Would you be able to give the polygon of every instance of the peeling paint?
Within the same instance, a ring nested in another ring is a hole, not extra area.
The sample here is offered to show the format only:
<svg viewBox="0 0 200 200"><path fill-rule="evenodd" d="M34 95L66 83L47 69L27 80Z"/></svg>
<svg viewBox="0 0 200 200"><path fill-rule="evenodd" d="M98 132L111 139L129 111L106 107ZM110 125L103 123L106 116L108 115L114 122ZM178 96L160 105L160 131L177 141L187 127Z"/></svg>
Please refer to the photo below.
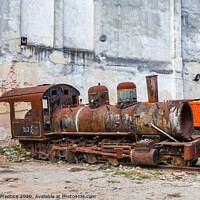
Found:
<svg viewBox="0 0 200 200"><path fill-rule="evenodd" d="M64 64L69 63L69 59L66 59L63 54L64 53L59 51L55 51L49 55L49 59L56 64Z"/></svg>

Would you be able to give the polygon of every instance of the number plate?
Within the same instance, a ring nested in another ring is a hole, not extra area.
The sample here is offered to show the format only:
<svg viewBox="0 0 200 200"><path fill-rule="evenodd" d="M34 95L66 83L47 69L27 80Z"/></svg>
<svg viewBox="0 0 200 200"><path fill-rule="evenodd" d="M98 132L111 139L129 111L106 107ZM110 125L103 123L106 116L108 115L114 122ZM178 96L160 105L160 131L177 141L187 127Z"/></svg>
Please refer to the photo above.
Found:
<svg viewBox="0 0 200 200"><path fill-rule="evenodd" d="M17 122L13 123L14 132L14 136L17 137L39 137L41 136L40 127L40 123L35 123L29 124L15 123Z"/></svg>

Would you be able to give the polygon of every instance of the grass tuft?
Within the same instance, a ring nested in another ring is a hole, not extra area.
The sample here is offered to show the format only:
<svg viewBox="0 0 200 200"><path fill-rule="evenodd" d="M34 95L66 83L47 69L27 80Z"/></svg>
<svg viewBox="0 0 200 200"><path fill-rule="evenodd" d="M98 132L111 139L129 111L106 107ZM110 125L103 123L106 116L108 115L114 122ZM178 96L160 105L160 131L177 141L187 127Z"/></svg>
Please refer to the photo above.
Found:
<svg viewBox="0 0 200 200"><path fill-rule="evenodd" d="M174 193L166 195L171 198L176 198L183 197L179 194L181 193Z"/></svg>
<svg viewBox="0 0 200 200"><path fill-rule="evenodd" d="M106 181L109 183L120 183L120 181L110 180Z"/></svg>
<svg viewBox="0 0 200 200"><path fill-rule="evenodd" d="M151 178L149 175L145 174L135 171L117 171L113 174L116 175L121 175L125 176L125 177L130 179L133 180L149 179Z"/></svg>

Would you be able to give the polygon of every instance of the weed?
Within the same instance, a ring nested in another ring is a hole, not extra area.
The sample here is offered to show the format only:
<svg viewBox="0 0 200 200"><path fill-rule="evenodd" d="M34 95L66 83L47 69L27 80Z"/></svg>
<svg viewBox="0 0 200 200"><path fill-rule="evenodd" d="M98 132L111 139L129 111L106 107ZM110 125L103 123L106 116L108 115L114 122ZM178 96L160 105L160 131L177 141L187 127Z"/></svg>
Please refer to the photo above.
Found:
<svg viewBox="0 0 200 200"><path fill-rule="evenodd" d="M112 164L108 161L106 163L107 166Z"/></svg>
<svg viewBox="0 0 200 200"><path fill-rule="evenodd" d="M106 181L109 183L120 183L120 181L110 180Z"/></svg>
<svg viewBox="0 0 200 200"><path fill-rule="evenodd" d="M96 169L89 169L86 171L96 171Z"/></svg>
<svg viewBox="0 0 200 200"><path fill-rule="evenodd" d="M131 171L126 172L124 171L117 171L113 174L116 175L123 175L127 178L132 178L133 176L137 176L141 174L139 172Z"/></svg>
<svg viewBox="0 0 200 200"><path fill-rule="evenodd" d="M26 154L28 152L24 149L19 149L17 152L17 154Z"/></svg>
<svg viewBox="0 0 200 200"><path fill-rule="evenodd" d="M142 172L132 171L117 171L113 174L116 175L121 175L125 176L125 177L130 179L132 180L136 180L149 179L152 177L147 174L141 173Z"/></svg>
<svg viewBox="0 0 200 200"><path fill-rule="evenodd" d="M85 168L81 168L75 167L77 168L72 168L68 171L73 172L77 172L85 170L83 169Z"/></svg>
<svg viewBox="0 0 200 200"><path fill-rule="evenodd" d="M139 181L137 182L135 183L137 184L143 184L143 183Z"/></svg>
<svg viewBox="0 0 200 200"><path fill-rule="evenodd" d="M140 177L136 178L134 177L129 180L138 180L138 181L142 180Z"/></svg>
<svg viewBox="0 0 200 200"><path fill-rule="evenodd" d="M138 176L142 179L150 179L151 177L149 175L145 174L141 174Z"/></svg>
<svg viewBox="0 0 200 200"><path fill-rule="evenodd" d="M176 198L183 197L179 194L181 193L174 193L170 194L167 194L167 196L172 198Z"/></svg>
<svg viewBox="0 0 200 200"><path fill-rule="evenodd" d="M160 175L164 175L164 173L160 172L150 172L148 173L155 176Z"/></svg>

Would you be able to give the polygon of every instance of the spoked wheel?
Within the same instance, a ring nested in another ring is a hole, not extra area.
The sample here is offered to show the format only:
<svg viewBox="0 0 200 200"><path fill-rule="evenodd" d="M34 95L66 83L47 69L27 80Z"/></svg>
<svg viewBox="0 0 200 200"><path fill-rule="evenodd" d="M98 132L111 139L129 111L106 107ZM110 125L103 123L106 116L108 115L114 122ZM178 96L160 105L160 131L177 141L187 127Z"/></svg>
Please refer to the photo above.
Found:
<svg viewBox="0 0 200 200"><path fill-rule="evenodd" d="M83 155L86 162L92 164L97 163L97 159L95 155L93 154L88 153L84 153L84 155Z"/></svg>
<svg viewBox="0 0 200 200"><path fill-rule="evenodd" d="M71 151L67 150L64 151L64 156L67 161L71 163L75 163L76 161L75 153Z"/></svg>
<svg viewBox="0 0 200 200"><path fill-rule="evenodd" d="M47 157L51 162L55 162L56 160L56 156L55 158L56 154L55 150L50 150L47 156Z"/></svg>

